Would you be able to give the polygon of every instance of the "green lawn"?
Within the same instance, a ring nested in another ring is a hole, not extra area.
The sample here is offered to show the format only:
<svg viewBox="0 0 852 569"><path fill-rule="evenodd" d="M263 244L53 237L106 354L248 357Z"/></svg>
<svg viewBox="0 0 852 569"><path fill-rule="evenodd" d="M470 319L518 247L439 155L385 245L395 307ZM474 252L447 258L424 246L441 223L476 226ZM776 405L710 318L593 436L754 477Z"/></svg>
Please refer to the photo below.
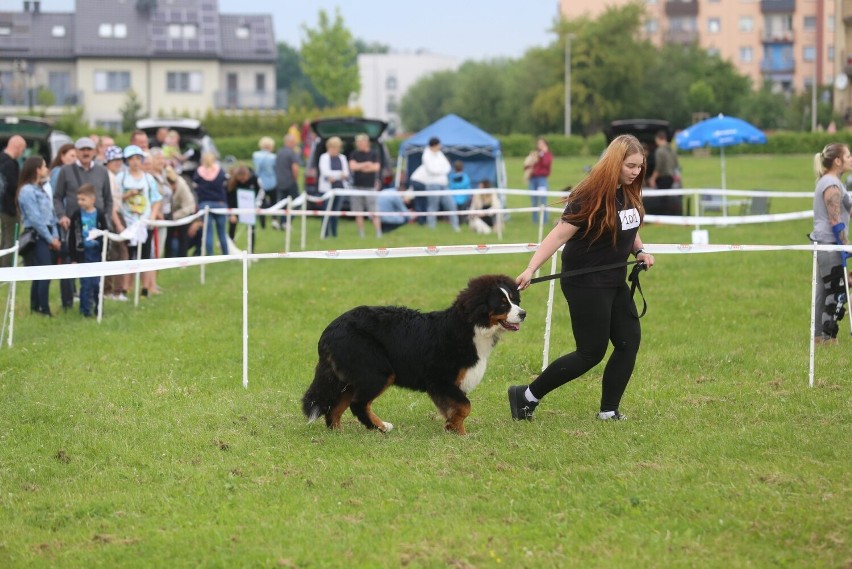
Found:
<svg viewBox="0 0 852 569"><path fill-rule="evenodd" d="M27 314L29 284L19 286L14 349L0 348L0 565L4 567L689 567L845 567L852 563L850 468L850 382L845 372L850 341L844 319L839 346L821 346L817 353L815 389L807 388L811 256L801 252L732 253L709 255L663 255L642 280L649 306L637 368L621 407L630 420L617 423L596 422L601 366L545 398L532 423L512 422L505 388L533 379L541 366L548 284L535 285L522 295L528 318L520 333L507 335L492 355L484 382L471 394L473 409L465 438L445 433L427 395L395 389L385 393L374 409L396 428L387 435L366 431L347 413L342 433L305 423L298 401L312 378L318 336L331 318L358 304L401 304L426 310L445 308L471 276L498 271L514 276L527 264L528 255L488 255L357 261L323 260L262 260L249 268L250 387L241 388L242 266L238 263L210 265L203 286L197 268L162 271L158 278L166 293L140 304L110 302L102 325L69 312L48 320ZM809 190L813 183L809 156L728 158L728 188ZM412 226L376 239L359 240L352 222L342 222L338 241L317 240L318 220L311 220L308 249L346 248L482 242L481 236ZM801 244L811 224L807 221L710 228L711 243ZM686 187L717 187L718 158L683 158ZM557 291L550 356L573 349L569 317ZM650 225L641 230L646 244L689 242L691 228ZM525 243L537 239L528 214L516 214L508 225L504 243ZM577 183L587 161L558 159L551 186ZM259 252L281 250L283 233L260 230ZM510 187L521 187L519 163L509 163ZM52 283L52 305L59 307L58 284Z"/></svg>

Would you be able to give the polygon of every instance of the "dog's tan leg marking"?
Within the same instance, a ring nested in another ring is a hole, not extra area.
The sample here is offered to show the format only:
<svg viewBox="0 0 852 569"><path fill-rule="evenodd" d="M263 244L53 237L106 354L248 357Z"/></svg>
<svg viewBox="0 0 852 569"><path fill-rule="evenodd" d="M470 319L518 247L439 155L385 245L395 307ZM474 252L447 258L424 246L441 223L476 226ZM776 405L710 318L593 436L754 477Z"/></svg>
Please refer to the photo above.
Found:
<svg viewBox="0 0 852 569"><path fill-rule="evenodd" d="M341 417L350 404L354 395L354 391L351 386L347 386L346 390L342 392L337 404L329 411L328 418L328 427L332 429L341 430Z"/></svg>
<svg viewBox="0 0 852 569"><path fill-rule="evenodd" d="M447 417L447 421L444 428L449 431L455 432L460 435L465 435L466 431L464 427L464 421L471 411L471 406L470 403L451 405Z"/></svg>
<svg viewBox="0 0 852 569"><path fill-rule="evenodd" d="M391 374L388 378L385 386L373 399L366 404L366 411L369 419L376 428L383 433L388 432L393 429L393 424L383 421L373 412L371 407L373 402L387 390L396 380L396 375Z"/></svg>

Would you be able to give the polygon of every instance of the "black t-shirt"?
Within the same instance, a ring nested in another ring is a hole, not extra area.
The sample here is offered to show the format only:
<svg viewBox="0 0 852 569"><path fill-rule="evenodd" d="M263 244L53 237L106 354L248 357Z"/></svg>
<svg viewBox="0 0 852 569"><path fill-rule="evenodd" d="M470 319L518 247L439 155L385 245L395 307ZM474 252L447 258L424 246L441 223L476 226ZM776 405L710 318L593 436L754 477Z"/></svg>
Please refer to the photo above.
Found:
<svg viewBox="0 0 852 569"><path fill-rule="evenodd" d="M0 209L5 215L15 216L17 213L16 198L19 179L19 165L17 161L9 156L6 152L0 150L0 174L5 180L2 202Z"/></svg>
<svg viewBox="0 0 852 569"><path fill-rule="evenodd" d="M587 227L585 223L579 226L577 233L565 244L562 255L563 271L569 271L622 262L626 262L632 250L632 246L641 223L641 214L638 209L630 207L624 208L624 192L620 187L616 194L616 200L619 217L615 247L613 247L610 234L605 233L595 241L591 243L591 236L587 236ZM627 266L618 268L584 274L567 278L568 283L573 286L594 287L610 287L623 285L627 275ZM573 213L574 204L569 203L565 209L565 213Z"/></svg>
<svg viewBox="0 0 852 569"><path fill-rule="evenodd" d="M375 186L377 172L362 172L353 172L353 183L355 187L364 188L374 188ZM377 154L372 151L365 152L356 150L350 154L350 160L361 163L362 162L379 162Z"/></svg>

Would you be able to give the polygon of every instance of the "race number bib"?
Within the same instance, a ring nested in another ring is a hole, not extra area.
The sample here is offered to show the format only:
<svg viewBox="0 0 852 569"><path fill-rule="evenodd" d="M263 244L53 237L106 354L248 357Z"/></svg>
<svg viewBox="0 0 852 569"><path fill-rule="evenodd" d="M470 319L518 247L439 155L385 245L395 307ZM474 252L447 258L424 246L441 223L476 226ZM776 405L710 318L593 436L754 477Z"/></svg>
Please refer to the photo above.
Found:
<svg viewBox="0 0 852 569"><path fill-rule="evenodd" d="M621 222L621 230L627 230L640 226L640 214L636 208L631 208L631 209L619 211L619 215Z"/></svg>

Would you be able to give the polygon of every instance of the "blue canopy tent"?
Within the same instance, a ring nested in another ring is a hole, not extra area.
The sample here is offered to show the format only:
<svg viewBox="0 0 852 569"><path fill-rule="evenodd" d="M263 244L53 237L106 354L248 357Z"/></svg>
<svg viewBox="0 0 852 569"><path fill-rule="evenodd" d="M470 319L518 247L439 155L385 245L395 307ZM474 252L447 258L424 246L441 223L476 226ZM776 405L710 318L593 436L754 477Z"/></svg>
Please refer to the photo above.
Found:
<svg viewBox="0 0 852 569"><path fill-rule="evenodd" d="M493 187L506 188L506 174L500 142L489 134L454 114L449 114L421 130L403 142L400 147L397 168L397 187L402 172L412 173L421 163L421 158L430 138L437 137L441 142L443 152L451 163L460 159L464 164L464 169L470 178L472 187L477 187L482 180L488 180Z"/></svg>

